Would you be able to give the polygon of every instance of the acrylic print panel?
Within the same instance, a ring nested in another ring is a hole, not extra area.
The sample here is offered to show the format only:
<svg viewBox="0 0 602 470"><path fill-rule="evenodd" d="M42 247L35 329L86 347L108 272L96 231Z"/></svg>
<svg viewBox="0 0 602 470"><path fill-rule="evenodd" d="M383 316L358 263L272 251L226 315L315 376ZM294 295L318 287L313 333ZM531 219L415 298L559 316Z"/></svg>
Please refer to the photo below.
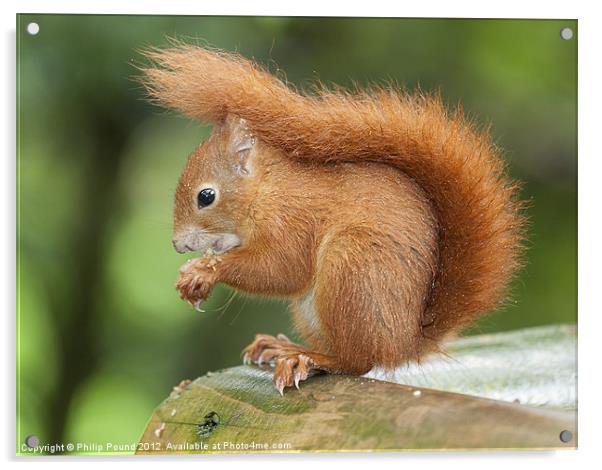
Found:
<svg viewBox="0 0 602 470"><path fill-rule="evenodd" d="M17 19L18 121L18 304L17 451L18 455L477 449L576 448L576 100L577 22L573 20L501 20L45 15L22 14Z"/></svg>

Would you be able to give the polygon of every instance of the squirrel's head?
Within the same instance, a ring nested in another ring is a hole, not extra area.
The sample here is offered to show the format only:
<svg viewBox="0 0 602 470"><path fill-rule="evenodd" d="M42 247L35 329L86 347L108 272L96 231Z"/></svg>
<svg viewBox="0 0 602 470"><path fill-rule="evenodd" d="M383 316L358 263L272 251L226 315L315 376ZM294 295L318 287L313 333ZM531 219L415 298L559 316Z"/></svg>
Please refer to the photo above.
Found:
<svg viewBox="0 0 602 470"><path fill-rule="evenodd" d="M190 157L180 178L176 193L175 204L173 245L178 252L203 251L210 249L217 253L222 253L242 245L247 234L246 230L250 207L255 189L255 181L252 163L255 150L256 139L243 119L232 116L228 116L223 123L216 125L211 135Z"/></svg>

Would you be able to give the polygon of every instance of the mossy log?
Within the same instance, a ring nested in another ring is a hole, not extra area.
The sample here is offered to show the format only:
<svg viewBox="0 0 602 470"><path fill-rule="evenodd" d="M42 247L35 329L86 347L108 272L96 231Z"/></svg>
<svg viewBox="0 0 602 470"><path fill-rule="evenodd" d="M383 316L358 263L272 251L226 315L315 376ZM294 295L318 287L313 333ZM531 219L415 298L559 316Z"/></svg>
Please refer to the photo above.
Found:
<svg viewBox="0 0 602 470"><path fill-rule="evenodd" d="M139 453L280 452L311 451L373 451L463 449L529 449L574 448L576 444L576 411L545 409L448 392L391 383L363 377L318 375L301 384L300 390L287 389L282 397L272 383L272 369L268 367L241 366L208 374L177 390L155 410L140 441ZM570 442L561 442L560 433L568 430L572 435Z"/></svg>

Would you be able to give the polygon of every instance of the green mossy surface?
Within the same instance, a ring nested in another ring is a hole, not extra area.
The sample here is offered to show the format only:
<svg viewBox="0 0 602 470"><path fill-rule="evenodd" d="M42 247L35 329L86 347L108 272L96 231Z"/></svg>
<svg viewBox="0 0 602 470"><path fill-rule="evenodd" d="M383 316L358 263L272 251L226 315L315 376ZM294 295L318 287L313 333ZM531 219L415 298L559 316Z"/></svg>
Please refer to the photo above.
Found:
<svg viewBox="0 0 602 470"><path fill-rule="evenodd" d="M448 392L402 385L361 377L319 375L303 383L300 390L287 389L282 397L272 383L272 371L270 367L240 366L201 377L190 384L178 395L167 399L156 409L141 439L153 453L254 452L363 450L472 449L479 448L496 449L571 448L576 446L576 411L558 410L533 407ZM574 439L567 444L560 442L559 435L565 428L573 433ZM211 418L209 433L206 425L208 418L215 415L219 418Z"/></svg>

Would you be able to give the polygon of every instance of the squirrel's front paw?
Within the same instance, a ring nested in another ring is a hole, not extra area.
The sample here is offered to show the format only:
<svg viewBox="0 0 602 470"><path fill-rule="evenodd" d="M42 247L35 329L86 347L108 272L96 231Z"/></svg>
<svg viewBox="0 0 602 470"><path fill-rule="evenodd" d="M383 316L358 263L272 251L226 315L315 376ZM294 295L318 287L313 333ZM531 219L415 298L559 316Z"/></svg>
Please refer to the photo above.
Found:
<svg viewBox="0 0 602 470"><path fill-rule="evenodd" d="M194 308L198 309L202 301L206 300L209 296L213 287L216 282L216 273L214 265L209 264L207 258L197 258L189 261L182 266L179 271L179 277L175 286L182 299L190 303Z"/></svg>

